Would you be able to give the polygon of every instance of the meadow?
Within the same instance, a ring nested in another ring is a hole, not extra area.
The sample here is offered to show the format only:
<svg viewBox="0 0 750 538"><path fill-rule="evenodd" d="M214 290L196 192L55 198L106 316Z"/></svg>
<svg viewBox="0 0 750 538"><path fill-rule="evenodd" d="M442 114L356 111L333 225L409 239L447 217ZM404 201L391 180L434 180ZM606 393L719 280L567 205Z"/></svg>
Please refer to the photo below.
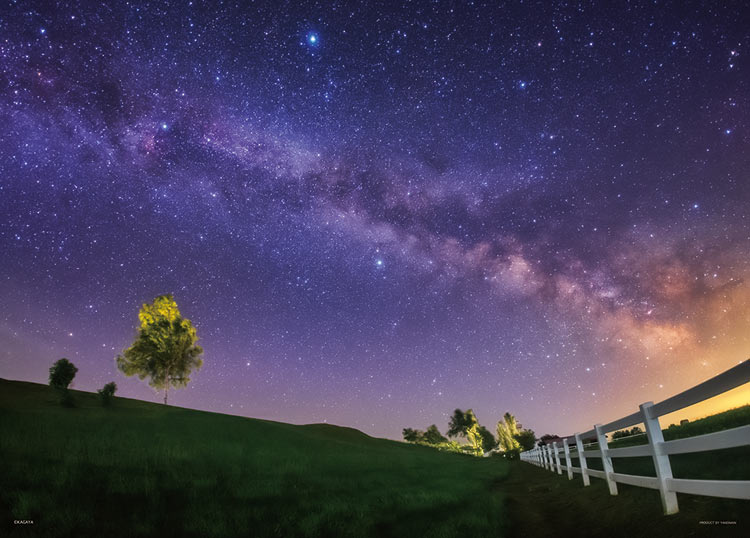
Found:
<svg viewBox="0 0 750 538"><path fill-rule="evenodd" d="M497 457L477 458L368 436L354 429L321 424L303 426L204 412L120 398L109 408L102 407L96 394L74 391L77 408L61 407L56 393L42 384L0 380L0 536L179 536L388 537L543 536L576 534L580 536L687 536L712 531L698 524L700 520L735 519L743 529L750 503L680 495L681 513L664 518L656 491L621 486L620 496L610 497L602 480L593 479L590 487L525 463ZM747 448L729 458L703 455L719 476L747 478ZM737 411L691 427L708 429L748 419ZM17 519L32 520L32 525L13 525Z"/></svg>
<svg viewBox="0 0 750 538"><path fill-rule="evenodd" d="M301 426L177 408L117 397L112 408L103 408L95 394L73 391L77 408L60 407L57 395L45 385L0 380L0 456L3 468L0 477L0 536L286 536L432 536L501 535L504 520L501 484L509 465L503 459L482 459L371 437L353 429L322 424ZM15 519L34 520L33 525L12 525Z"/></svg>

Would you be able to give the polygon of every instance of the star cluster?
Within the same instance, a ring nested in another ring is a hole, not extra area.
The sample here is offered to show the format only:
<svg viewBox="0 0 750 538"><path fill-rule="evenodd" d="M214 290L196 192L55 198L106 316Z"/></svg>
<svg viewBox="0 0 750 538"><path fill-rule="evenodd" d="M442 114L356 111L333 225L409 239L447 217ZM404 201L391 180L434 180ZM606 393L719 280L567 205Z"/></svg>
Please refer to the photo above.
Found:
<svg viewBox="0 0 750 538"><path fill-rule="evenodd" d="M472 407L489 427L507 410L538 432L566 433L634 411L635 404L668 396L746 359L750 345L750 137L749 10L745 2L668 3L438 2L389 5L343 2L126 2L105 4L14 1L0 8L0 271L0 376L44 382L50 362L65 355L80 367L75 386L92 391L114 378L124 396L155 398L144 384L117 374L113 357L131 342L140 304L170 291L197 328L205 353L205 368L173 400L180 405L300 423L329 421L397 439L403 426L444 425L454 407Z"/></svg>

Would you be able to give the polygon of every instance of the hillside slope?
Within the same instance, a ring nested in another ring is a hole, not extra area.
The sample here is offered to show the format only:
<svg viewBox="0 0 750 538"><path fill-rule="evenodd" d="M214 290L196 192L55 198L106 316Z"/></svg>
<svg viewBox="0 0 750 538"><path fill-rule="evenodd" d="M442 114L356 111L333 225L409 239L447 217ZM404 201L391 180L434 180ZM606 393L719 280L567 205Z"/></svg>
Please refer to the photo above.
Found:
<svg viewBox="0 0 750 538"><path fill-rule="evenodd" d="M0 519L4 535L33 536L359 536L455 536L478 533L500 534L503 526L502 503L497 485L507 473L507 463L500 458L478 459L367 436L357 430L322 424L300 426L185 409L120 398L109 408L101 408L96 394L74 391L77 408L61 408L52 389L40 384L0 380L0 457L4 463L0 479ZM33 520L33 525L12 525L18 519Z"/></svg>

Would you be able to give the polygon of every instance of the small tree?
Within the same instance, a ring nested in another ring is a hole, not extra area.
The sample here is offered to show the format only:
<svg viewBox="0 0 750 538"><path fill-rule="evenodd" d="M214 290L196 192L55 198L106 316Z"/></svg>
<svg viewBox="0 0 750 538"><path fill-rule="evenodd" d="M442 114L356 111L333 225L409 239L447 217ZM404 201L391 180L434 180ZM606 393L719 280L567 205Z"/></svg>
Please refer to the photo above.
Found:
<svg viewBox="0 0 750 538"><path fill-rule="evenodd" d="M137 375L140 379L149 378L149 384L157 390L164 390L164 405L168 403L168 392L170 387L178 388L186 386L190 380L189 375L194 369L199 369L202 365L201 357L203 350L196 343L198 339L196 330L188 319L183 318L172 295L163 295L158 297L150 304L143 304L139 314L140 324L135 342L116 358L118 369L128 376Z"/></svg>
<svg viewBox="0 0 750 538"><path fill-rule="evenodd" d="M524 451L533 449L535 445L536 441L535 433L529 429L523 429L515 436L515 440L519 443L520 446Z"/></svg>
<svg viewBox="0 0 750 538"><path fill-rule="evenodd" d="M515 417L508 412L506 412L503 419L497 423L497 432L499 444L505 452L516 451L520 449L520 445L515 436L519 434L519 428Z"/></svg>
<svg viewBox="0 0 750 538"><path fill-rule="evenodd" d="M479 429L480 427L477 418L471 408L464 412L460 409L456 409L449 422L449 429L447 433L448 437L457 437L461 436L466 438L470 444L470 450L475 453L481 452L482 448L482 437Z"/></svg>
<svg viewBox="0 0 750 538"><path fill-rule="evenodd" d="M449 440L441 434L436 425L433 424L427 428L423 435L424 441L430 444L437 444L444 443Z"/></svg>
<svg viewBox="0 0 750 538"><path fill-rule="evenodd" d="M53 364L49 371L49 385L57 391L60 397L60 403L65 407L74 407L75 403L74 399L68 388L72 382L78 369L75 365L66 358L61 358Z"/></svg>
<svg viewBox="0 0 750 538"><path fill-rule="evenodd" d="M479 433L481 436L481 443L483 452L488 452L494 449L498 446L498 443L493 435L487 428L483 426L479 426Z"/></svg>
<svg viewBox="0 0 750 538"><path fill-rule="evenodd" d="M78 370L76 366L66 358L61 358L53 364L53 365L49 370L49 385L59 390L67 390L70 384L73 380Z"/></svg>
<svg viewBox="0 0 750 538"><path fill-rule="evenodd" d="M545 446L554 439L558 439L558 436L553 434L545 434L539 439L538 446Z"/></svg>
<svg viewBox="0 0 750 538"><path fill-rule="evenodd" d="M423 440L424 436L424 432L415 429L409 428L404 428L402 431L403 438L408 442L415 443Z"/></svg>
<svg viewBox="0 0 750 538"><path fill-rule="evenodd" d="M98 390L99 395L103 406L109 406L113 399L115 393L117 389L115 382L111 382L104 385L103 388Z"/></svg>

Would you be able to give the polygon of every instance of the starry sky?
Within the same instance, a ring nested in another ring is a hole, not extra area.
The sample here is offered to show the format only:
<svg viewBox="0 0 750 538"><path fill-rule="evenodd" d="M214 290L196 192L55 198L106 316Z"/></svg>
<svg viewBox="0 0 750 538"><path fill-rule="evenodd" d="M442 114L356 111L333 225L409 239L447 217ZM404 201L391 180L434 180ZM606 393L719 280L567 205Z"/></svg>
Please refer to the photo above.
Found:
<svg viewBox="0 0 750 538"><path fill-rule="evenodd" d="M175 405L296 423L329 422L358 428L372 435L399 438L402 428L437 424L444 431L453 408L471 408L490 430L507 410L538 434L582 431L637 410L638 403L662 400L750 357L750 9L745 2L403 2L118 2L96 3L7 1L0 14L0 377L46 383L49 364L65 355L79 367L74 387L91 391L114 379L122 396L160 401L151 388L116 371L114 357L133 341L140 304L173 292L183 314L197 326L205 363L188 388L169 395Z"/></svg>

